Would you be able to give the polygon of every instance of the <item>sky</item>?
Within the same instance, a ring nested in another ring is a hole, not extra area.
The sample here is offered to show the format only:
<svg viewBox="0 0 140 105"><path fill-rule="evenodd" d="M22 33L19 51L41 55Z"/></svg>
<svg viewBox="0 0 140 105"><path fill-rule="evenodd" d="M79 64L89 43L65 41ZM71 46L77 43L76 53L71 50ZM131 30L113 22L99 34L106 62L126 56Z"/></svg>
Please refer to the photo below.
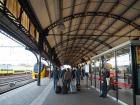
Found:
<svg viewBox="0 0 140 105"><path fill-rule="evenodd" d="M11 64L15 65L20 64L27 64L32 65L36 63L36 59L35 57L30 51L26 50L25 51L25 47L12 40L6 36L1 33L0 34L0 64ZM19 46L17 47L12 47L14 46Z"/></svg>

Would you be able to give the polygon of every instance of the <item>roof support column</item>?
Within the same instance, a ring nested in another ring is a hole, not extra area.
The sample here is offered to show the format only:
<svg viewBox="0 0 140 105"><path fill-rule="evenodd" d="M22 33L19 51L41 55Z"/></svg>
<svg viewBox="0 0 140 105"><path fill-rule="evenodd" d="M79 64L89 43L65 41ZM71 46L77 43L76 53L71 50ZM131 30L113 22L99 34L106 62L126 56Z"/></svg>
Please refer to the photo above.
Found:
<svg viewBox="0 0 140 105"><path fill-rule="evenodd" d="M41 54L43 50L43 46L44 38L45 38L40 32L39 37L39 57L38 70L37 83L38 86L40 86L40 77L41 63Z"/></svg>

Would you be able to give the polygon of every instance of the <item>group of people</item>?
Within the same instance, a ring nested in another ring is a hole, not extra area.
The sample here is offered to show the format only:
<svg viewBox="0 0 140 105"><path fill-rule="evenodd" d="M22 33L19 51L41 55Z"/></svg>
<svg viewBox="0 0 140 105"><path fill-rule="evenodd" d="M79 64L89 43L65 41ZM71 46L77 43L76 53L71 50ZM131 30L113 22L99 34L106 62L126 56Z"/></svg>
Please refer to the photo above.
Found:
<svg viewBox="0 0 140 105"><path fill-rule="evenodd" d="M68 90L70 89L70 85L71 81L76 81L76 84L79 85L80 85L80 79L84 79L83 78L85 75L85 73L83 69L77 68L78 69L74 68L76 69L71 69L69 68L61 70L57 68L57 69L52 72L52 76L54 80L54 90L55 90L58 83L60 83L60 80L62 80L62 82L63 86L67 86Z"/></svg>
<svg viewBox="0 0 140 105"><path fill-rule="evenodd" d="M58 86L58 82L59 84L61 79L62 81L62 85L67 87L69 91L70 87L70 83L73 81L76 81L76 85L80 85L80 80L84 78L85 76L88 77L88 73L87 75L84 70L79 68L75 69L74 69L66 68L68 69L58 70L60 69L53 70L51 78L52 76L54 80L54 89L55 91L57 84ZM103 67L101 77L102 77L101 88L101 92L100 97L106 97L107 95L107 93L109 89L108 83L110 74L109 69L108 71L105 67L104 69Z"/></svg>

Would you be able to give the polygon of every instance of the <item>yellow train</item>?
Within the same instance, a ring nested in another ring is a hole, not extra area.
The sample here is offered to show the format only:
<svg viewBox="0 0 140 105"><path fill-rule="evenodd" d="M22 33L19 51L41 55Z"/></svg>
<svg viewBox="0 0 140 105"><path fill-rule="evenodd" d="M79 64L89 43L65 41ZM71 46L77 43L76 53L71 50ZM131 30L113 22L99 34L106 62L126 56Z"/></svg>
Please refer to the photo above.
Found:
<svg viewBox="0 0 140 105"><path fill-rule="evenodd" d="M46 65L41 63L40 77L41 78L48 77L49 75L49 71L47 70L47 66ZM38 64L35 64L34 66L34 70L32 72L32 79L36 79L38 75Z"/></svg>

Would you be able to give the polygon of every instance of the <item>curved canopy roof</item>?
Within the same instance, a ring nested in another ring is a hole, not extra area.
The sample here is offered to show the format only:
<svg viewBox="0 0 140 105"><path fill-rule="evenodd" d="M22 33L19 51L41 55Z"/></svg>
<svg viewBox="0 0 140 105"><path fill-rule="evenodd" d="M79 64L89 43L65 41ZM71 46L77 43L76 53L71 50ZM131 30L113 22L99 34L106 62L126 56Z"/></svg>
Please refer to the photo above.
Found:
<svg viewBox="0 0 140 105"><path fill-rule="evenodd" d="M76 64L82 61L80 60L83 59L88 60L92 57L103 52L124 42L133 39L139 38L140 34L140 0L28 0L23 1L27 3L31 9L29 12L34 14L34 18L36 18L39 25L43 32L51 47L55 49L57 56L61 63L63 63L67 62L72 64Z"/></svg>

